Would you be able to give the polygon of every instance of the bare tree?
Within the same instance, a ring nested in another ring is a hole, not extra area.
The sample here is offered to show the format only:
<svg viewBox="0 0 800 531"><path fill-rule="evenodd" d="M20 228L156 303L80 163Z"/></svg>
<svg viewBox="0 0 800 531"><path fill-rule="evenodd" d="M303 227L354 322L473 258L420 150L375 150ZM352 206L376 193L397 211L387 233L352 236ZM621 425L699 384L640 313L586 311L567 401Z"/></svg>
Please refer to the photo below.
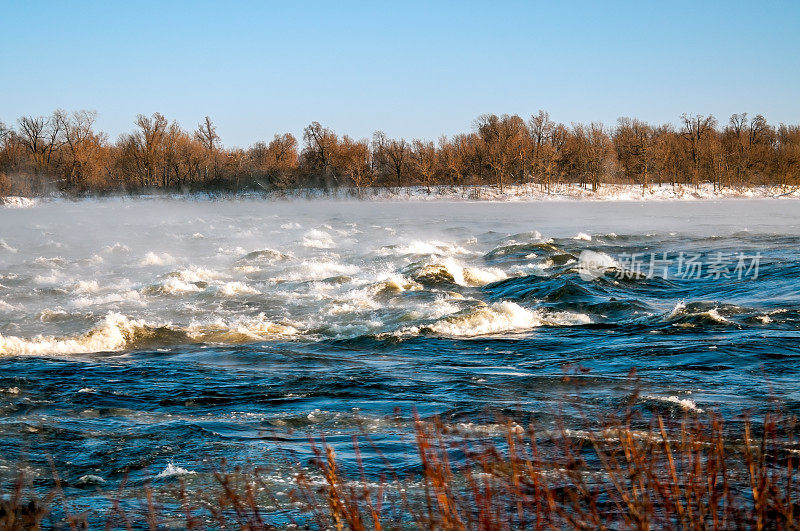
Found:
<svg viewBox="0 0 800 531"><path fill-rule="evenodd" d="M398 140L392 139L386 144L386 156L395 178L395 184L399 187L403 185L403 177L407 168L410 150L407 142L403 139Z"/></svg>
<svg viewBox="0 0 800 531"><path fill-rule="evenodd" d="M706 142L711 135L715 132L716 120L712 115L705 116L699 115L691 115L683 114L681 117L683 124L682 136L689 144L692 163L692 183L699 185L701 176L703 159L706 154Z"/></svg>
<svg viewBox="0 0 800 531"><path fill-rule="evenodd" d="M426 187L427 193L430 193L430 188L433 183L438 169L436 149L434 143L418 140L412 141L412 148L411 157L415 171L422 185Z"/></svg>
<svg viewBox="0 0 800 531"><path fill-rule="evenodd" d="M335 179L330 170L332 154L339 139L332 130L322 127L320 123L315 121L305 128L303 136L305 145L303 151L304 164L308 171L315 173L314 177L321 180L325 187L329 187L331 178Z"/></svg>

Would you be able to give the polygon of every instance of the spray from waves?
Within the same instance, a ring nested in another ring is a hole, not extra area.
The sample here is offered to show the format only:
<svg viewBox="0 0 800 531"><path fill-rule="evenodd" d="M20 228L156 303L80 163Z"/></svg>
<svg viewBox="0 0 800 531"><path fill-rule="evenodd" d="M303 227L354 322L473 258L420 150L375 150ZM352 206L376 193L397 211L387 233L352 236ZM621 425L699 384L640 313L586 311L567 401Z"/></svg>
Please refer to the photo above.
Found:
<svg viewBox="0 0 800 531"><path fill-rule="evenodd" d="M134 304L141 307L146 307L146 303L142 298L139 292L135 290L126 290L124 291L111 293L92 297L88 296L82 296L70 301L70 305L75 308L82 309L96 306L100 306L110 304L120 304L118 303Z"/></svg>
<svg viewBox="0 0 800 531"><path fill-rule="evenodd" d="M323 280L332 277L352 275L357 273L361 270L358 266L336 262L336 255L332 255L313 259L303 260L298 266L290 270L282 271L277 275L269 279L270 282L294 281L303 282L318 280Z"/></svg>
<svg viewBox="0 0 800 531"><path fill-rule="evenodd" d="M383 256L398 255L396 256L417 255L444 256L456 254L461 254L466 255L475 253L457 244L444 242L436 240L424 241L420 240L416 240L402 245L390 246L386 246L380 249L377 254Z"/></svg>
<svg viewBox="0 0 800 531"><path fill-rule="evenodd" d="M0 250L10 253L17 253L18 249L11 246L6 242L2 239L0 239Z"/></svg>
<svg viewBox="0 0 800 531"><path fill-rule="evenodd" d="M16 306L8 303L0 299L0 312L6 312L10 313L12 312L19 311L19 308Z"/></svg>

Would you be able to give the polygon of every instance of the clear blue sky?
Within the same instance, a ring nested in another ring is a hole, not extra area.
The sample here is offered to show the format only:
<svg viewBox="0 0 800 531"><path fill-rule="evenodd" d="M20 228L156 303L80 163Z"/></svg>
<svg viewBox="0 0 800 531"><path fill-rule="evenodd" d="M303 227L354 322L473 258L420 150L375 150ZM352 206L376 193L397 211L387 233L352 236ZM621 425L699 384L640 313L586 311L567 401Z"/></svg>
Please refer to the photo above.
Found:
<svg viewBox="0 0 800 531"><path fill-rule="evenodd" d="M355 137L368 137L378 128L393 136L433 138L469 130L479 113L517 113L526 117L542 108L563 123L600 120L611 126L621 114L656 122L676 122L681 113L712 113L724 122L734 112L762 113L772 122L800 123L800 1L770 2L597 1L593 2L309 2L145 2L141 1L49 2L0 0L0 120L11 124L22 114L47 114L56 108L97 110L99 127L114 137L132 128L136 113L159 112L191 129L207 114L212 117L226 146L244 146L286 130L297 135L313 120Z"/></svg>

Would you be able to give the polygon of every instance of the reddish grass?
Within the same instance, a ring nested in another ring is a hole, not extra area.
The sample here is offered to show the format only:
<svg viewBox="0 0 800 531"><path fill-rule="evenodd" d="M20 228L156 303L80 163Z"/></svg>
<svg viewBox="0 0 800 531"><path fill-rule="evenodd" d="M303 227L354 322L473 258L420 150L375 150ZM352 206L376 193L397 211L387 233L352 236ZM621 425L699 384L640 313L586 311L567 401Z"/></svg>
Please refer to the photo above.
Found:
<svg viewBox="0 0 800 531"><path fill-rule="evenodd" d="M0 493L0 529L34 529L56 525L63 528L80 529L89 526L90 516L108 528L160 528L168 523L181 528L273 529L277 521L282 527L345 529L519 529L569 528L614 529L800 529L800 490L797 479L798 449L795 418L770 412L757 423L739 419L731 429L719 415L712 412L672 419L655 416L647 423L628 408L624 414L596 421L593 428L570 431L563 420L550 429L532 424L524 428L509 419L502 419L493 435L459 432L438 418L414 420L414 443L418 465L414 474L400 475L366 434L352 437L356 464L350 463L350 474L325 439L310 442L315 458L309 466L296 469L289 500L279 500L261 468L227 470L224 460L214 471L212 488L189 490L182 480L169 496L169 503L180 508L167 515L162 506L164 492L145 487L136 511L122 503L124 485L115 493L107 494L111 508L106 515L70 514L56 470L53 489L40 499L21 473L17 481ZM366 469L361 448L365 443L384 463L380 471ZM279 521L274 518L276 506L283 516Z"/></svg>

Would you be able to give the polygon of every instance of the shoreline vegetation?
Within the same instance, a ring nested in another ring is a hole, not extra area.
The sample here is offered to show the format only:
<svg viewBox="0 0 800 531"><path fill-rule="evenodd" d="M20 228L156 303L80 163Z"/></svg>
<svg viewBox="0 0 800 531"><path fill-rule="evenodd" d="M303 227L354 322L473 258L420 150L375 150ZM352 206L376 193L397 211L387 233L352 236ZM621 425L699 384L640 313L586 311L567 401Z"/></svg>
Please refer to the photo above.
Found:
<svg viewBox="0 0 800 531"><path fill-rule="evenodd" d="M105 480L97 476L72 477L59 473L51 460L43 475L30 474L28 465L21 465L16 477L6 477L0 485L0 526L4 529L65 528L129 528L351 529L511 529L515 528L668 529L800 529L800 485L796 418L773 410L756 417L741 416L724 419L717 412L678 407L651 413L635 406L639 396L636 392L617 409L598 416L581 415L574 398L565 400L572 414L561 413L553 423L504 417L489 425L452 426L439 417L421 418L415 414L407 441L410 463L390 463L367 433L355 434L350 445L340 445L344 460L325 439L309 438L309 459L286 454L289 470L278 471L253 464L232 467L224 461L209 461L205 472L190 471L171 464L149 483L104 488ZM100 500L93 510L81 509L81 495Z"/></svg>
<svg viewBox="0 0 800 531"><path fill-rule="evenodd" d="M341 195L363 198L387 196L460 195L474 198L543 197L609 197L602 189L628 187L623 198L643 198L673 194L674 198L745 196L796 196L800 185L800 125L769 124L762 115L734 114L723 126L711 115L681 115L679 127L668 124L655 126L636 119L620 118L612 128L599 123L566 125L552 121L544 110L526 120L518 115L482 115L474 121L472 131L432 141L389 138L379 130L369 139L356 140L313 122L304 129L301 142L289 133L275 135L271 142L259 141L245 149L224 146L213 122L208 116L191 132L158 113L137 116L133 131L113 140L95 128L96 112L57 110L47 117L22 116L12 127L0 122L0 197L68 196L169 193L241 194L254 193L291 197Z"/></svg>

